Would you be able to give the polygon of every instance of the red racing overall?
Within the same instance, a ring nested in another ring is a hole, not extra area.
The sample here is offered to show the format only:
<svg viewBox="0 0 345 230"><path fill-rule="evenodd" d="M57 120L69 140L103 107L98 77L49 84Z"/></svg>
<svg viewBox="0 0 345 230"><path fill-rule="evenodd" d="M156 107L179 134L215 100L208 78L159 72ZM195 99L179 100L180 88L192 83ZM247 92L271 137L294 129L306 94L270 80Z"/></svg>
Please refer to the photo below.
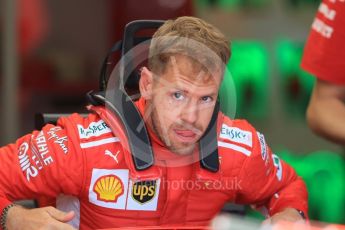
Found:
<svg viewBox="0 0 345 230"><path fill-rule="evenodd" d="M209 222L222 208L227 201L242 204L252 204L258 207L266 207L267 214L272 215L289 206L307 213L307 191L304 183L296 174L293 169L272 153L263 136L244 120L233 120L220 113L217 120L220 169L216 174L201 168L197 158L198 148L190 156L180 156L170 152L152 131L148 129L151 140L156 164L144 172L138 172L134 170L130 155L125 146L126 141L120 125L112 115L103 107L91 107L92 113L86 119L77 114L58 119L57 126L47 125L40 131L36 131L19 139L13 144L0 148L0 211L14 200L37 198L41 196L54 197L64 194L77 197L77 206L80 211L80 229L95 229L134 226L207 226ZM141 98L136 104L142 114L145 108L145 101Z"/></svg>

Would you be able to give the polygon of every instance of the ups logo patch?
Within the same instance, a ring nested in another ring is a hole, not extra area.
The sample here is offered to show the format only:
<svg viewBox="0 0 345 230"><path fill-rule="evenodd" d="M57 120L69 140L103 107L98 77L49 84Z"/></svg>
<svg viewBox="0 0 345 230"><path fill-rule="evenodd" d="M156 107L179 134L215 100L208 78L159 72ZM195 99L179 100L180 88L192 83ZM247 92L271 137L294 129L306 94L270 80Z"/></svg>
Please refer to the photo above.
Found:
<svg viewBox="0 0 345 230"><path fill-rule="evenodd" d="M141 204L143 204L152 200L156 193L156 181L140 181L133 184L132 195L133 199Z"/></svg>

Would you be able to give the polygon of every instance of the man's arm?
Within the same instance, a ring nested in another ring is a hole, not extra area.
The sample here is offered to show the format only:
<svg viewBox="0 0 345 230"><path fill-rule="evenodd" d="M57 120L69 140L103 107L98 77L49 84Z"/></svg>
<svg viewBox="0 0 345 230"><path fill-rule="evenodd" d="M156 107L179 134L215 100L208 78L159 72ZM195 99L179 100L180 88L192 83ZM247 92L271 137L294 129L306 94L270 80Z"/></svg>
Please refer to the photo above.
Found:
<svg viewBox="0 0 345 230"><path fill-rule="evenodd" d="M314 87L307 111L307 120L310 127L314 132L321 136L339 144L345 145L345 86L337 85L319 79L318 78Z"/></svg>
<svg viewBox="0 0 345 230"><path fill-rule="evenodd" d="M0 214L5 217L5 221L8 225L8 229L37 229L38 224L46 224L54 226L65 226L64 220L68 221L73 217L73 213L64 214L51 207L39 209L29 210L16 206L6 209L13 201L23 199L33 199L42 196L55 198L58 194L63 193L74 195L78 195L82 186L80 178L82 177L83 170L82 161L82 152L77 144L77 137L70 134L76 133L68 123L69 130L62 126L47 125L40 131L36 131L19 139L14 143L0 148Z"/></svg>
<svg viewBox="0 0 345 230"><path fill-rule="evenodd" d="M241 179L243 187L237 199L237 202L247 204L252 204L253 207L261 212L274 223L282 220L295 222L298 221L303 220L303 216L307 218L308 206L308 198L305 184L301 178L297 176L293 169L274 154L271 161L274 161L273 166L260 167L260 164L252 162L248 162L243 170L247 171Z"/></svg>
<svg viewBox="0 0 345 230"><path fill-rule="evenodd" d="M274 154L268 146L263 135L257 132L254 128L247 124L241 124L249 131L251 131L252 143L251 153L243 162L240 174L241 187L238 191L235 201L236 203L247 204L251 204L274 222L281 220L292 221L298 221L303 219L301 212L307 217L308 205L308 197L306 187L303 181L295 172L292 167L287 164Z"/></svg>

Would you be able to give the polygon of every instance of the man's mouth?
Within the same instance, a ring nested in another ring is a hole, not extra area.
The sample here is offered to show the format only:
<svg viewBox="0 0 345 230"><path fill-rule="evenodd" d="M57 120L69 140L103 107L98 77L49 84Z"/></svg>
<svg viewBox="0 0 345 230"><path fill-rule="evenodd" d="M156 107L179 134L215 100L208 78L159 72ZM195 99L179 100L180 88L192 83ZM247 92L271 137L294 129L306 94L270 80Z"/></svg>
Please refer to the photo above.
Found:
<svg viewBox="0 0 345 230"><path fill-rule="evenodd" d="M195 142L197 138L197 134L194 132L190 130L182 129L174 129L175 134L178 139L182 142L191 142L189 143Z"/></svg>

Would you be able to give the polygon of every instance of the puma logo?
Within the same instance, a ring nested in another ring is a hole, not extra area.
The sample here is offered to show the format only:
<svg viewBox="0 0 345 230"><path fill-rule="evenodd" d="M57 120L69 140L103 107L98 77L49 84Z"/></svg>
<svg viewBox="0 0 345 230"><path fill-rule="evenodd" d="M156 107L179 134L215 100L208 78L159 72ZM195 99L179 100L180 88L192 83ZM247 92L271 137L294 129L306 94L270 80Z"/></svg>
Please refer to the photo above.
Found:
<svg viewBox="0 0 345 230"><path fill-rule="evenodd" d="M119 162L117 158L117 157L120 152L121 151L116 151L118 152L114 155L111 151L107 150L105 150L105 155L107 155L114 159L118 164Z"/></svg>

